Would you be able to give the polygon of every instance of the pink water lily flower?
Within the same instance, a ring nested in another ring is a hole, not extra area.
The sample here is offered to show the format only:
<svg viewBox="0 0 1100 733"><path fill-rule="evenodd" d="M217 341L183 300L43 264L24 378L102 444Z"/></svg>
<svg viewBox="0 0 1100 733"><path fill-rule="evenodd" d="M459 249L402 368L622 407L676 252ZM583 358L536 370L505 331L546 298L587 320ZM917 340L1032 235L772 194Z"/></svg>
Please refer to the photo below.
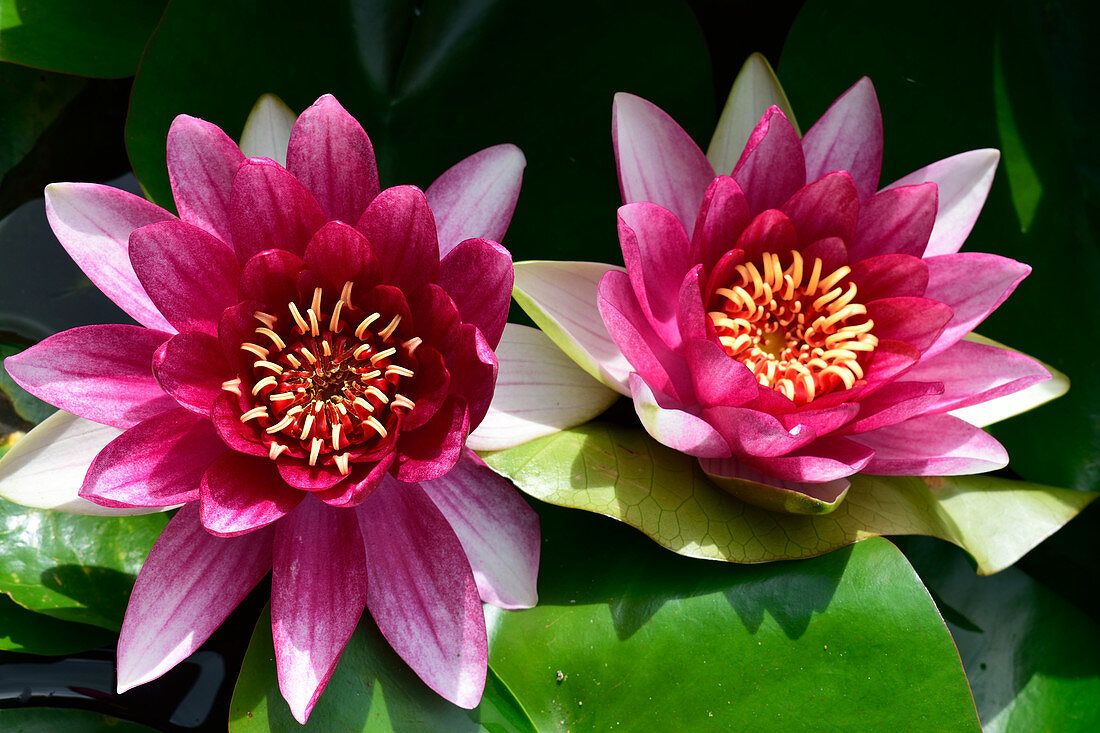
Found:
<svg viewBox="0 0 1100 733"><path fill-rule="evenodd" d="M46 189L48 218L62 244L99 288L142 325L85 326L57 334L6 362L9 373L28 391L62 408L13 449L0 470L0 490L23 501L70 481L80 494L52 504L75 511L129 511L183 505L155 545L135 584L118 645L118 691L156 679L196 649L268 572L272 572L271 618L280 687L296 719L305 723L365 607L398 654L433 690L462 707L478 705L486 677L487 643L482 601L508 609L534 606L539 547L538 518L506 480L489 471L464 443L490 409L513 278L510 254L500 245L517 197L525 158L514 145L491 147L457 164L424 192L410 185L381 189L372 144L360 125L330 96L323 96L292 123L267 107L265 132L287 136L263 157L247 157L218 127L181 115L168 131L168 167L179 218L137 196L96 184L55 184Z"/></svg>
<svg viewBox="0 0 1100 733"><path fill-rule="evenodd" d="M871 81L864 78L851 87L803 137L777 105L768 107L731 163L718 171L689 136L662 110L637 96L618 94L613 109L613 134L624 206L619 209L618 229L626 270L586 263L517 265L517 297L554 338L606 383L631 397L644 427L657 441L698 458L704 471L742 498L772 509L808 513L829 511L842 499L852 474L948 475L981 472L1005 466L1008 454L992 436L951 412L1013 393L1051 377L1043 366L1021 353L962 338L991 313L1029 272L1028 266L994 254L958 253L987 195L998 153L982 149L940 161L879 189L883 141L880 111Z"/></svg>

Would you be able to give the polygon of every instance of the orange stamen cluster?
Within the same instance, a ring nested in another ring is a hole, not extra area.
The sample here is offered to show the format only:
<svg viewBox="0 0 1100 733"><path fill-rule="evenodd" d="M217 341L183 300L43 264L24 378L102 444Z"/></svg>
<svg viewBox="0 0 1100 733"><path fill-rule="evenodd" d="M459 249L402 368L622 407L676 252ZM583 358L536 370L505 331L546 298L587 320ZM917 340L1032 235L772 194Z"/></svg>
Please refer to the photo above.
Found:
<svg viewBox="0 0 1100 733"><path fill-rule="evenodd" d="M871 332L874 325L864 305L855 301L857 285L846 278L852 270L845 265L822 277L823 261L817 257L808 269L799 251L791 251L789 264L785 268L777 255L764 252L759 263L747 263L736 266L737 279L727 287L716 288L710 300L709 317L716 330L719 342L727 353L748 366L760 384L771 388L800 405L832 391L851 389L864 375L861 363L877 346L878 340Z"/></svg>
<svg viewBox="0 0 1100 733"><path fill-rule="evenodd" d="M254 312L256 338L241 344L240 349L253 358L251 385L239 378L223 383L222 389L250 399L253 406L240 414L241 423L256 421L266 439L272 461L285 453L306 459L309 465L333 465L343 476L349 474L351 457L369 452L395 436L402 415L416 407L413 401L399 391L402 381L414 377L417 361L413 355L421 341L415 337L402 340L397 333L402 330L401 315L386 318L380 313L361 309L352 302L353 282L346 282L337 301L326 304L321 287L315 288L310 305L288 302L285 313Z"/></svg>

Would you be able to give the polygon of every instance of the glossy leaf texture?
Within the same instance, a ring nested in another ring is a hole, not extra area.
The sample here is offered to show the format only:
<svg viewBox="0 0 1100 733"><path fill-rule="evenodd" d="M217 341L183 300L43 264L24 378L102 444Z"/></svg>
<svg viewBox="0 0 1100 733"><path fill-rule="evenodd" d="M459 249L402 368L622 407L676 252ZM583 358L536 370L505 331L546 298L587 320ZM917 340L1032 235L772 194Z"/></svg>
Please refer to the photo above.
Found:
<svg viewBox="0 0 1100 733"><path fill-rule="evenodd" d="M6 593L20 606L62 620L91 624L115 631L119 630L134 578L152 546L169 519L164 513L128 517L94 517L35 510L0 500L0 565L0 592Z"/></svg>
<svg viewBox="0 0 1100 733"><path fill-rule="evenodd" d="M964 555L951 547L922 538L909 538L901 544L941 606L961 655L986 733L1032 730L1093 731L1100 726L1100 629L1096 622L1061 596L1014 567L991 578L976 578Z"/></svg>
<svg viewBox="0 0 1100 733"><path fill-rule="evenodd" d="M1100 439L1100 351L1095 346L1095 284L1100 278L1100 259L1095 202L1100 195L1100 182L1094 172L1100 164L1093 134L1100 104L1093 90L1097 55L1089 29L1100 23L1100 9L1092 2L1031 3L1019 0L964 3L936 0L920 4L884 3L867 0L840 4L810 0L794 22L777 72L801 121L817 119L832 99L864 74L873 78L887 132L882 181L888 182L941 158L973 148L996 147L1005 153L989 198L963 250L992 252L1031 264L1034 272L982 327L982 333L1051 364L1070 376L1070 395L990 429L1007 447L1013 469L1026 479L1087 490L1100 487L1100 466L1095 459Z"/></svg>
<svg viewBox="0 0 1100 733"><path fill-rule="evenodd" d="M265 610L259 620L244 660L232 700L229 727L233 733L248 733L256 731L389 731L393 730L500 731L535 732L534 727L507 688L490 670L481 706L473 711L464 710L447 702L425 685L394 652L368 615L364 616L344 651L335 672L305 726L297 724L280 694L276 672L269 610Z"/></svg>
<svg viewBox="0 0 1100 733"><path fill-rule="evenodd" d="M744 503L713 484L702 472L695 459L658 444L642 430L603 423L592 423L513 448L483 455L486 462L532 496L551 503L608 515L637 528L660 544L686 556L749 563L812 557L875 535L926 534L951 541L972 553L982 573L993 573L1008 566L1068 521L1097 495L1012 481L988 476L924 477L853 476L847 496L832 513L816 516L778 514Z"/></svg>
<svg viewBox="0 0 1100 733"><path fill-rule="evenodd" d="M39 655L61 655L114 644L115 635L103 629L83 624L70 623L24 609L5 595L0 594L0 651L15 651Z"/></svg>
<svg viewBox="0 0 1100 733"><path fill-rule="evenodd" d="M125 77L135 74L146 42L162 13L166 0L113 0L109 2L87 2L83 0L0 0L0 60L63 73L95 77Z"/></svg>
<svg viewBox="0 0 1100 733"><path fill-rule="evenodd" d="M424 187L458 160L491 145L508 142L520 146L527 160L521 199L505 242L515 258L620 259L612 227L619 202L610 138L612 94L626 89L657 102L703 140L714 120L708 61L700 30L686 5L658 1L594 3L566 0L549 8L520 0L467 0L444 4L393 0L313 4L306 13L298 2L248 0L227 5L216 0L178 0L170 5L149 46L134 86L127 129L128 147L135 171L155 202L171 206L164 156L165 134L174 115L184 112L218 123L232 136L238 136L251 105L262 93L273 92L298 111L329 91L364 125L377 151L383 186L410 183Z"/></svg>
<svg viewBox="0 0 1100 733"><path fill-rule="evenodd" d="M97 712L74 709L52 708L10 708L0 710L0 725L6 733L142 733L155 730L133 722L117 719Z"/></svg>

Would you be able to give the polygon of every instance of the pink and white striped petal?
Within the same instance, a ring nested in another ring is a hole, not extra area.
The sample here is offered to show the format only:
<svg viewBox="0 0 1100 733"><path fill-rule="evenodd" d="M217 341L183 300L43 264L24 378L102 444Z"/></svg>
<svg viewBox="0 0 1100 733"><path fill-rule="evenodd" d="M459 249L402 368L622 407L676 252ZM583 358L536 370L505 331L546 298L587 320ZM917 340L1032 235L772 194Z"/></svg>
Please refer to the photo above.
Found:
<svg viewBox="0 0 1100 733"><path fill-rule="evenodd" d="M90 463L104 447L122 433L119 429L96 423L63 411L57 411L16 442L0 460L0 496L21 505L39 509L48 509L77 514L111 516L146 514L164 510L160 508L119 508L103 507L78 496Z"/></svg>
<svg viewBox="0 0 1100 733"><path fill-rule="evenodd" d="M831 106L806 133L802 141L806 164L806 179L812 182L831 171L846 170L855 182L861 200L865 200L874 194L878 186L883 153L883 128L881 114L873 84L868 77L863 77L833 102Z"/></svg>
<svg viewBox="0 0 1100 733"><path fill-rule="evenodd" d="M807 183L804 157L800 139L792 126L779 108L773 106L768 109L753 131L746 146L731 175L745 193L751 214L755 215L768 209L779 207Z"/></svg>
<svg viewBox="0 0 1100 733"><path fill-rule="evenodd" d="M267 157L285 167L290 136L296 117L294 113L278 96L268 93L260 96L247 117L240 140L240 149L245 157Z"/></svg>
<svg viewBox="0 0 1100 733"><path fill-rule="evenodd" d="M367 601L368 571L372 576L375 569L366 567L363 544L355 512L335 509L312 497L308 497L275 526L272 582L271 619L280 690L296 720L304 725L330 678L343 650L355 629Z"/></svg>
<svg viewBox="0 0 1100 733"><path fill-rule="evenodd" d="M186 115L178 115L170 126L167 138L167 164L174 200L183 220L205 230L228 244L232 244L230 201L234 178L244 157L237 145L217 125Z"/></svg>
<svg viewBox="0 0 1100 733"><path fill-rule="evenodd" d="M1002 468L1008 464L1008 454L998 441L982 430L956 417L945 414L916 417L901 423L851 437L851 439L874 450L875 454L864 470L868 473L886 475L963 475L981 473Z"/></svg>
<svg viewBox="0 0 1100 733"><path fill-rule="evenodd" d="M596 379L622 394L629 395L627 377L633 369L611 338L596 309L599 281L609 271L625 272L624 268L601 263L578 262L528 261L516 263L513 297L544 333L584 370Z"/></svg>
<svg viewBox="0 0 1100 733"><path fill-rule="evenodd" d="M272 529L264 528L238 538L222 538L211 535L201 526L198 503L190 503L182 508L169 523L155 544L140 572L130 597L118 644L118 693L122 693L159 677L192 653L218 628L228 615L267 573L272 563Z"/></svg>
<svg viewBox="0 0 1100 733"><path fill-rule="evenodd" d="M487 641L484 615L477 585L462 545L444 516L419 484L403 484L388 477L356 511L366 550L366 559L371 575L367 590L367 605L377 625L392 647L429 687L457 706L473 709L481 700L487 669Z"/></svg>
<svg viewBox="0 0 1100 733"><path fill-rule="evenodd" d="M129 234L136 229L156 222L174 220L174 216L167 211L138 196L108 186L85 183L53 183L45 188L45 203L47 218L57 238L73 260L103 293L138 322L150 328L171 332L175 330L154 306L135 274L128 255Z"/></svg>
<svg viewBox="0 0 1100 733"><path fill-rule="evenodd" d="M972 228L988 195L1000 155L999 151L994 149L979 149L951 156L916 171L889 185L886 189L926 182L936 183L939 190L936 220L924 255L929 256L955 253L959 250Z"/></svg>
<svg viewBox="0 0 1100 733"><path fill-rule="evenodd" d="M620 395L594 379L567 356L541 330L510 323L505 325L502 338L496 349L498 372L495 392L485 419L469 436L465 445L474 450L497 450L511 447L585 423L604 412Z"/></svg>
<svg viewBox="0 0 1100 733"><path fill-rule="evenodd" d="M635 95L619 92L614 97L612 117L612 136L623 203L651 202L670 210L680 221L687 232L692 231L707 187L716 174L706 157L692 139L669 115L652 103Z"/></svg>
<svg viewBox="0 0 1100 733"><path fill-rule="evenodd" d="M466 158L448 169L427 188L426 198L436 220L440 257L444 256L459 243L467 239L482 238L501 243L509 224L517 201L526 160L520 149L512 144L502 144L485 149Z"/></svg>
<svg viewBox="0 0 1100 733"><path fill-rule="evenodd" d="M618 211L618 232L627 272L638 302L650 323L670 348L679 346L680 336L675 320L681 283L694 264L691 260L691 246L686 233L679 220L668 210L647 201L623 205Z"/></svg>
<svg viewBox="0 0 1100 733"><path fill-rule="evenodd" d="M164 392L154 378L152 364L154 355L171 334L138 326L120 325L93 325L75 328L53 335L32 347L4 360L4 366L13 380L36 397L87 419L125 429L174 407L176 402Z"/></svg>
<svg viewBox="0 0 1100 733"><path fill-rule="evenodd" d="M662 407L652 390L638 374L630 374L630 384L635 410L645 430L659 442L689 455L708 458L718 458L730 455L731 451L729 444L706 420L680 409Z"/></svg>
<svg viewBox="0 0 1100 733"><path fill-rule="evenodd" d="M455 468L444 476L419 484L444 516L457 536L470 563L482 600L500 608L511 609L531 608L537 604L537 577L540 553L539 517L522 498L510 482L490 469L472 451L467 450Z"/></svg>
<svg viewBox="0 0 1100 733"><path fill-rule="evenodd" d="M439 262L439 283L454 301L464 322L473 324L481 331L490 347L495 348L499 341L507 319L514 279L512 262L510 253L500 245L486 239L468 239L457 245Z"/></svg>

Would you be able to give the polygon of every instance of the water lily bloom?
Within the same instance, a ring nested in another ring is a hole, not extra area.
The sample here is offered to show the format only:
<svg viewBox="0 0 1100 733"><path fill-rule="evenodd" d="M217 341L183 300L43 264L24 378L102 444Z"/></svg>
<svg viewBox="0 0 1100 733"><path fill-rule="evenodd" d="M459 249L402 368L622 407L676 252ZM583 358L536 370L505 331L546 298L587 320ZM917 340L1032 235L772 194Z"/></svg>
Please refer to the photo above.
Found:
<svg viewBox="0 0 1100 733"><path fill-rule="evenodd" d="M295 120L268 102L246 130L245 141L274 136L263 157L247 157L218 127L193 117L178 116L167 135L168 170L179 217L123 190L89 184L52 184L45 195L49 221L62 244L97 286L142 325L95 325L64 331L6 361L6 369L25 389L63 409L18 443L0 466L0 492L16 501L91 513L124 513L180 505L138 576L117 647L119 692L157 678L197 648L266 573L272 572L271 616L280 687L296 719L306 721L365 607L395 650L430 687L459 706L476 706L486 676L486 633L482 600L507 609L534 606L539 543L538 518L507 481L487 469L464 443L490 410L513 278L510 254L500 245L517 198L525 158L514 145L491 147L455 165L424 192L410 185L381 189L371 141L361 127L331 96L324 96ZM493 401L493 413L508 416L509 405Z"/></svg>
<svg viewBox="0 0 1100 733"><path fill-rule="evenodd" d="M1004 396L1051 378L1043 365L1015 351L964 338L1010 294L1031 268L998 255L959 252L987 195L999 153L977 149L933 164L879 189L883 144L881 116L873 86L865 77L844 93L803 137L776 103L740 136L720 127L709 158L665 112L637 96L617 94L613 114L613 136L624 205L618 211L618 231L626 269L588 263L522 263L517 266L517 297L543 329L593 374L631 398L646 430L661 443L699 458L703 470L738 496L768 508L805 513L827 512L841 501L852 474L948 475L980 472L1005 466L1008 455L995 438L952 412ZM786 104L780 90L772 99Z"/></svg>

